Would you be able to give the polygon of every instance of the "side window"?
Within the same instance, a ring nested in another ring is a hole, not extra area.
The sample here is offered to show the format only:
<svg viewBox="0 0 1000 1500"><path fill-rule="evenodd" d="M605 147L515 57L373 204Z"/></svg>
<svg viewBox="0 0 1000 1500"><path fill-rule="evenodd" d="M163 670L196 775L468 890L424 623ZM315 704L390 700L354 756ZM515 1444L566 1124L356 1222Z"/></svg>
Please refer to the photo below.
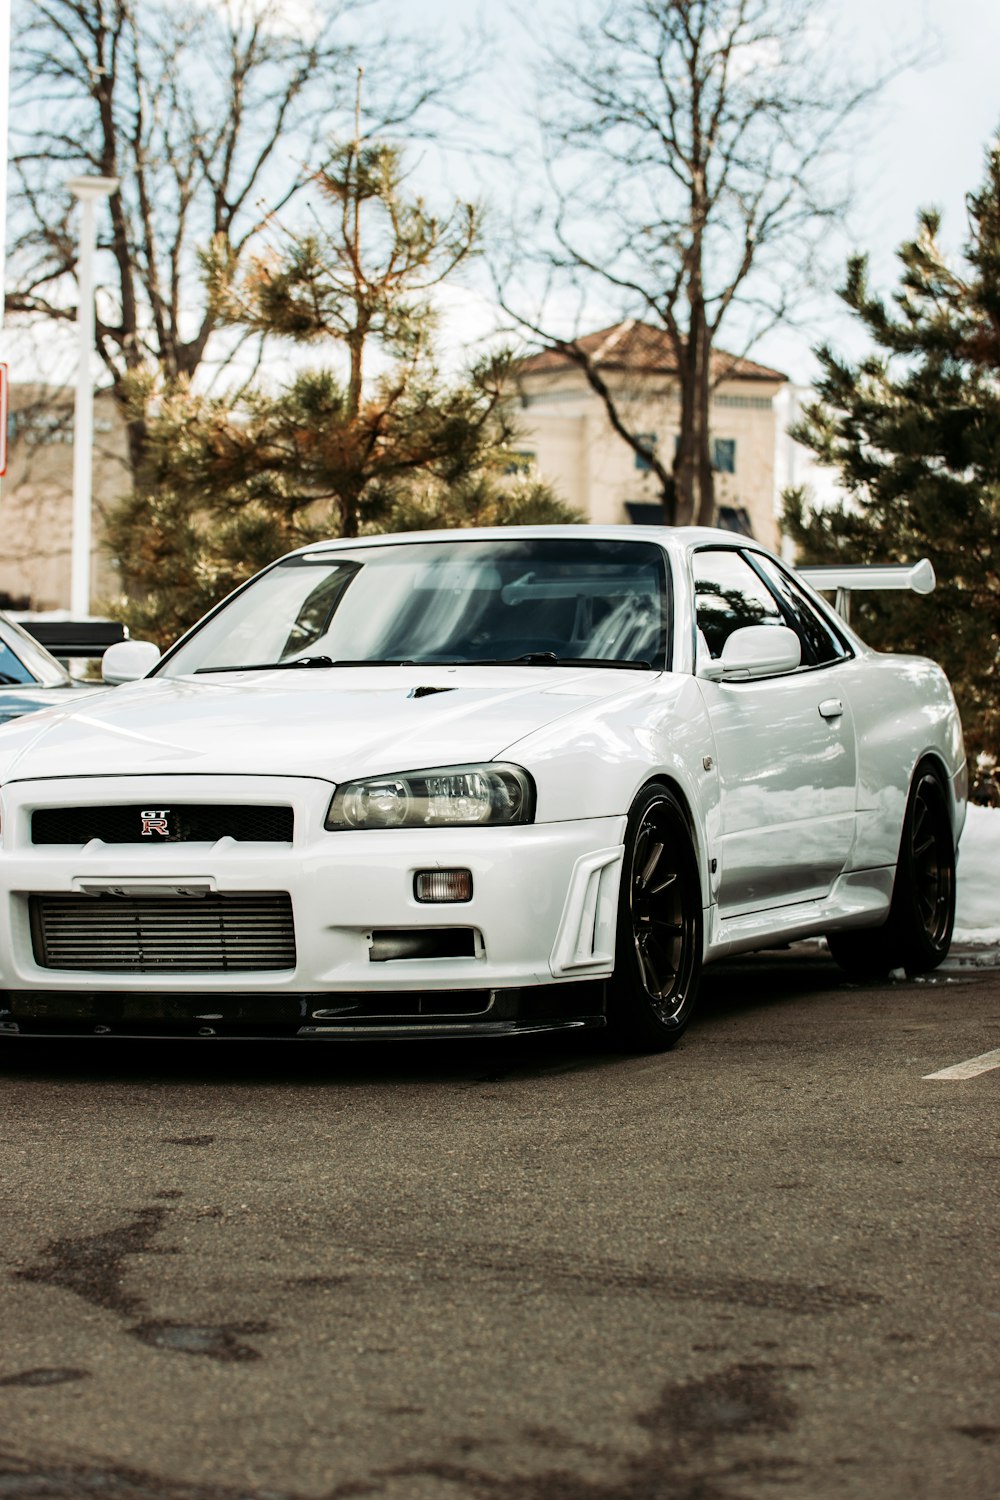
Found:
<svg viewBox="0 0 1000 1500"><path fill-rule="evenodd" d="M803 641L803 662L812 665L823 665L844 659L848 652L843 642L815 609L794 580L768 558L754 553L753 560L756 567L762 572L785 606L791 623Z"/></svg>
<svg viewBox="0 0 1000 1500"><path fill-rule="evenodd" d="M693 562L697 626L704 638L712 658L719 658L730 634L736 629L750 625L784 626L787 622L776 600L761 578L735 549L713 549L696 552Z"/></svg>

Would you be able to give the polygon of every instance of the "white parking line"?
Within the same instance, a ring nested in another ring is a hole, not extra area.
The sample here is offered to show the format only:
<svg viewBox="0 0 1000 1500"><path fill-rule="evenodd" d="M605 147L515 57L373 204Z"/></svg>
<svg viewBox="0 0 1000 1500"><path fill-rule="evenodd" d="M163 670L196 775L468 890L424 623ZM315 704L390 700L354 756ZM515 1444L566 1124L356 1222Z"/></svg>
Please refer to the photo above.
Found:
<svg viewBox="0 0 1000 1500"><path fill-rule="evenodd" d="M923 1076L925 1080L959 1080L968 1079L993 1069L1000 1067L1000 1048L931 1074Z"/></svg>

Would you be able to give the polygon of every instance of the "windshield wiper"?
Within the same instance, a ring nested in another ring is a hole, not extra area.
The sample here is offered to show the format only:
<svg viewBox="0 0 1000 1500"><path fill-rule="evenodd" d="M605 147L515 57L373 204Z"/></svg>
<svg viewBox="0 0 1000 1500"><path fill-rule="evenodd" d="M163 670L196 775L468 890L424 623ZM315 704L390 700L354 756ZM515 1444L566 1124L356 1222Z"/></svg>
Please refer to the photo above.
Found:
<svg viewBox="0 0 1000 1500"><path fill-rule="evenodd" d="M253 671L267 671L291 669L325 669L345 667L371 667L420 665L411 659L334 659L325 655L313 656L267 663L210 666L194 669L194 675L209 673Z"/></svg>
<svg viewBox="0 0 1000 1500"><path fill-rule="evenodd" d="M644 670L654 670L652 663L647 660L571 657L562 657L553 652L529 652L513 658L494 658L478 659L467 661L463 665L519 665L576 667L581 666Z"/></svg>
<svg viewBox="0 0 1000 1500"><path fill-rule="evenodd" d="M325 668L333 667L336 663L329 656L318 655L282 661L265 663L209 666L195 669L195 674L222 672L234 672L241 671Z"/></svg>
<svg viewBox="0 0 1000 1500"><path fill-rule="evenodd" d="M599 667L641 670L654 670L652 663L646 660L570 657L561 657L550 651L528 652L514 658L448 659L430 658L422 660L408 658L378 659L334 659L324 655L320 655L268 663L209 666L194 669L195 675L216 673L297 669L327 669L347 667L372 667L423 666L427 667L462 666L519 665L573 667Z"/></svg>

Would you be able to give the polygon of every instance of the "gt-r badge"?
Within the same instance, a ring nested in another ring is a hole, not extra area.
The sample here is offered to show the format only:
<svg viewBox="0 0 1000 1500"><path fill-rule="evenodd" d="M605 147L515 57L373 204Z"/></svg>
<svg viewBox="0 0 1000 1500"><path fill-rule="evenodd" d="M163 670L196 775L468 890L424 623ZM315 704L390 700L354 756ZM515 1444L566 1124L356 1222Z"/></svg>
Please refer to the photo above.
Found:
<svg viewBox="0 0 1000 1500"><path fill-rule="evenodd" d="M168 816L169 810L141 810L140 814L142 822L141 831L141 837L150 837L154 834L169 836Z"/></svg>

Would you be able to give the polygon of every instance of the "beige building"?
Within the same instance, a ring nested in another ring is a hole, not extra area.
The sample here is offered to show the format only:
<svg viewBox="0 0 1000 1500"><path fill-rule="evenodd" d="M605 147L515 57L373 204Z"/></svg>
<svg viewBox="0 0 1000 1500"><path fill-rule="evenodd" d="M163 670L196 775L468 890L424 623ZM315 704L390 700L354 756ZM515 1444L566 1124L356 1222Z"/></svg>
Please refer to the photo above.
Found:
<svg viewBox="0 0 1000 1500"><path fill-rule="evenodd" d="M70 603L73 394L69 389L25 384L11 389L9 470L0 483L0 607L41 611L67 609ZM659 522L662 516L655 475L612 429L602 403L577 365L551 348L521 361L517 369L521 408L517 463L550 481L564 498L595 522ZM779 430L774 398L788 386L785 375L747 359L716 351L712 427L720 524L778 547L775 459ZM675 367L664 332L640 323L626 322L579 339L614 394L625 423L671 464L679 422ZM110 393L95 397L91 597L96 606L118 593L116 569L101 547L101 517L129 488L124 426Z"/></svg>
<svg viewBox="0 0 1000 1500"><path fill-rule="evenodd" d="M71 586L71 542L74 397L71 389L30 384L13 387L10 394L8 468L0 483L0 607L41 611L69 609ZM93 528L94 544L91 562L91 597L95 604L117 593L116 573L100 546L102 516L106 507L118 500L128 489L124 427L112 397L107 392L96 394L94 408Z"/></svg>
<svg viewBox="0 0 1000 1500"><path fill-rule="evenodd" d="M519 362L517 379L522 406L517 461L554 485L563 498L596 523L659 522L662 514L656 477L649 467L611 427L603 403L577 364L557 349L546 349ZM785 374L718 349L713 353L712 443L720 526L743 532L772 547L779 546L775 460L779 429L773 401L788 381ZM665 332L631 320L577 339L610 388L628 431L642 437L668 468L672 463L680 416L675 361Z"/></svg>

